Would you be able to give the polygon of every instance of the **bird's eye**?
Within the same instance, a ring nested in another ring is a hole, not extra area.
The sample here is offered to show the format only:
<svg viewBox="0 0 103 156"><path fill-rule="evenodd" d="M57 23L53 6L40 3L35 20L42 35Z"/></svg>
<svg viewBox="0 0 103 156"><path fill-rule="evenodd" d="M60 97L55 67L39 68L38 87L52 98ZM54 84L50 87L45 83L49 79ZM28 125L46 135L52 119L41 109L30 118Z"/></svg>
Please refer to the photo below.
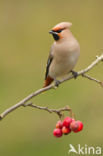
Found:
<svg viewBox="0 0 103 156"><path fill-rule="evenodd" d="M55 32L60 33L63 31L63 30L64 29L60 29Z"/></svg>

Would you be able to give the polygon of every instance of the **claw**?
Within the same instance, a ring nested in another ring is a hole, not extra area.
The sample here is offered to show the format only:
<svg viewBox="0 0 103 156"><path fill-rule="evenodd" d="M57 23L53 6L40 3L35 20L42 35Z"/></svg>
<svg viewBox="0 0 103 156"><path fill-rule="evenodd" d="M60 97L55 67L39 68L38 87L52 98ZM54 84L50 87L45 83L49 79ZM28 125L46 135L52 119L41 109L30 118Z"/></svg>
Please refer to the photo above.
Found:
<svg viewBox="0 0 103 156"><path fill-rule="evenodd" d="M55 86L58 87L60 83L60 81L59 80L55 80Z"/></svg>
<svg viewBox="0 0 103 156"><path fill-rule="evenodd" d="M77 78L78 74L77 72L73 71L71 71L75 79Z"/></svg>

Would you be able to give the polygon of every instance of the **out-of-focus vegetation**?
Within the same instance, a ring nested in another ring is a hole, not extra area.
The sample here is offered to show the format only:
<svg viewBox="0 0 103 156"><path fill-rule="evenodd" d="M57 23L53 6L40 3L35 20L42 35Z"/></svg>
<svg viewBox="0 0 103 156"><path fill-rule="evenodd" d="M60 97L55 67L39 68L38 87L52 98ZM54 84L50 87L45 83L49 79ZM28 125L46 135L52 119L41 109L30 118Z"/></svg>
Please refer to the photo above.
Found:
<svg viewBox="0 0 103 156"><path fill-rule="evenodd" d="M78 40L81 47L81 53L79 61L75 69L78 70L82 69L89 65L95 58L95 56L101 54L103 46L103 1L93 0L89 1L89 0L84 1L80 0L76 1L64 0L51 1L49 0L41 1L25 0L18 1L20 0L1 0L0 3L0 112L11 106L19 101L33 91L38 89L43 86L46 63L50 47L53 41L52 37L48 33L51 28L56 24L63 21L69 21L73 23L71 30ZM80 77L78 79L69 81L61 85L56 91L52 90L37 97L33 100L37 104L43 106L48 106L51 108L59 108L68 105L72 108L74 113L76 114L76 118L82 120L84 124L84 129L81 133L68 135L56 140L52 134L53 129L58 118L58 116L54 114L50 114L47 112L30 108L21 108L13 112L0 122L0 156L35 156L33 155L44 156L60 155L58 156L68 155L69 143L73 144L75 148L78 143L82 145L86 144L89 146L102 146L103 142L103 95L103 89L95 83ZM103 80L103 64L101 63L90 71L91 75L99 79Z"/></svg>

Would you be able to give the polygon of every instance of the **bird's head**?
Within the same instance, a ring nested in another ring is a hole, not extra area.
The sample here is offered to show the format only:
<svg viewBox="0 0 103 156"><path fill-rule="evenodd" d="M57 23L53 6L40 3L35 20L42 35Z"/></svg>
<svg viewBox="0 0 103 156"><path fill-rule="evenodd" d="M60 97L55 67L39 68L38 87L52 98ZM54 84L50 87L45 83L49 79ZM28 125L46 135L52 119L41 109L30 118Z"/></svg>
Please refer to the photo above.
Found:
<svg viewBox="0 0 103 156"><path fill-rule="evenodd" d="M60 23L53 27L51 31L49 33L53 35L54 40L57 41L65 37L66 37L70 27L72 26L72 23L67 22L64 22Z"/></svg>

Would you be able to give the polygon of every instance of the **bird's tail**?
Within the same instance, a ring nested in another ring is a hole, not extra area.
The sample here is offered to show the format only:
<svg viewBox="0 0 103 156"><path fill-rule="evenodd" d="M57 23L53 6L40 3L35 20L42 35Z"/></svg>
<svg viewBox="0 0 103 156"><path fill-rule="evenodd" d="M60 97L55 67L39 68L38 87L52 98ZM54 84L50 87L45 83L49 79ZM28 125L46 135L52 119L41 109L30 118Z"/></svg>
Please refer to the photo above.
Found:
<svg viewBox="0 0 103 156"><path fill-rule="evenodd" d="M54 79L49 76L48 76L45 81L44 84L43 88L46 87L52 83Z"/></svg>

